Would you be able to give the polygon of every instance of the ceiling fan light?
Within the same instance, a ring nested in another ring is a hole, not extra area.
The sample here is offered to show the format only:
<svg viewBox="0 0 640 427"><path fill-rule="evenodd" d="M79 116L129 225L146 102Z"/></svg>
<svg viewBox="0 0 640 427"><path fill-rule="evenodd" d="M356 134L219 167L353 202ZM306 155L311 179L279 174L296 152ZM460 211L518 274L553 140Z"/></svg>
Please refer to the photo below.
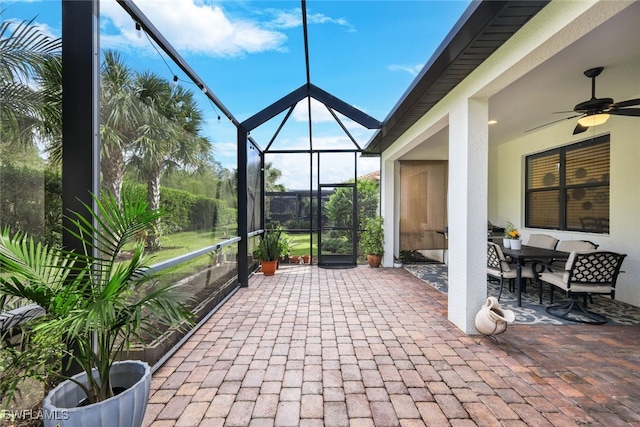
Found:
<svg viewBox="0 0 640 427"><path fill-rule="evenodd" d="M588 115L579 119L578 122L581 126L588 127L600 125L605 123L609 119L609 114L603 113Z"/></svg>

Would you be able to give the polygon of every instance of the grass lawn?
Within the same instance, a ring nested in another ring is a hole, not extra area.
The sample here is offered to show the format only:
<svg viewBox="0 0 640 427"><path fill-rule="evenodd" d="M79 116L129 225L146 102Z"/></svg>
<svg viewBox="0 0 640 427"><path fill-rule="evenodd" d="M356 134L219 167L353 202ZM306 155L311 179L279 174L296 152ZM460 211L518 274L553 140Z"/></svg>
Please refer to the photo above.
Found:
<svg viewBox="0 0 640 427"><path fill-rule="evenodd" d="M215 236L210 232L199 232L192 231L188 232L183 232L166 235L161 238L162 249L152 254L152 262L156 263L162 261L197 250L223 240L225 240L225 236Z"/></svg>
<svg viewBox="0 0 640 427"><path fill-rule="evenodd" d="M210 232L202 232L190 231L165 235L161 237L161 249L157 251L147 252L147 261L148 265L153 265L179 256L184 255L225 240L228 238L222 232L214 234ZM169 268L157 273L156 278L162 280L163 275L173 281L183 276L187 276L205 268L210 265L212 260L211 255L205 254L194 259ZM222 254L230 253L235 254L237 251L237 244L233 244L222 249Z"/></svg>
<svg viewBox="0 0 640 427"><path fill-rule="evenodd" d="M295 234L287 233L287 234L291 240L291 250L290 255L299 256L309 254L310 242L310 236L308 232L306 233ZM313 251L312 255L316 256L317 250L317 242L314 241L313 247Z"/></svg>

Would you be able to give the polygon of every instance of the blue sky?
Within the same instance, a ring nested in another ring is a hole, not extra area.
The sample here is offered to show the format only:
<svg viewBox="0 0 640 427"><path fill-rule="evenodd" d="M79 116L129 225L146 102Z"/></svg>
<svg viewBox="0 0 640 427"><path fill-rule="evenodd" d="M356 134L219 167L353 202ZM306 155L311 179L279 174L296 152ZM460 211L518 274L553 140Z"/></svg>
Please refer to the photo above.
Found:
<svg viewBox="0 0 640 427"><path fill-rule="evenodd" d="M241 122L306 83L304 48L300 1L139 0L135 2L235 117ZM470 3L462 0L432 1L319 1L309 0L306 5L307 10L311 83L380 120L383 121ZM118 50L133 68L151 70L170 79L177 74L181 85L200 92L165 55L158 53L146 36L138 37L132 20L114 0L101 1L101 48ZM3 0L1 19L35 19L50 33L60 35L60 2L55 0ZM236 167L235 129L224 117L218 122L219 111L201 95L201 109L207 118L205 133L215 145L215 158L228 167ZM314 146L345 148L353 145L323 106L312 104ZM282 131L272 148L294 148L308 145L307 102L301 102ZM309 164L298 156L272 156L267 159L284 171L283 182L288 188L299 188L300 177L308 174ZM281 115L252 132L252 136L262 147L266 146L282 119ZM364 146L373 133L345 119L345 125L360 145ZM337 183L353 161L336 157L322 163L332 165ZM359 161L359 175L378 168L377 158Z"/></svg>

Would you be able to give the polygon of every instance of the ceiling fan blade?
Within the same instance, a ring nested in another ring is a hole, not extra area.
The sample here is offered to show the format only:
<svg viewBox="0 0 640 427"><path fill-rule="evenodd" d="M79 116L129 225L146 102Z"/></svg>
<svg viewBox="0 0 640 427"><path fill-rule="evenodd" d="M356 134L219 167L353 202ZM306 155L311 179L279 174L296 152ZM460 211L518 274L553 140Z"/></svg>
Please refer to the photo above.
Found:
<svg viewBox="0 0 640 427"><path fill-rule="evenodd" d="M588 127L582 126L582 125L578 123L574 129L573 134L574 135L581 133L582 133L588 130Z"/></svg>
<svg viewBox="0 0 640 427"><path fill-rule="evenodd" d="M622 108L630 106L640 105L640 98L636 99L634 99L618 102L617 102L611 105L611 108Z"/></svg>
<svg viewBox="0 0 640 427"><path fill-rule="evenodd" d="M533 128L529 129L524 132L525 133L542 128L543 127L547 126L563 121L572 119L583 116L583 114L577 114L579 115L575 115L561 119L550 122Z"/></svg>
<svg viewBox="0 0 640 427"><path fill-rule="evenodd" d="M608 112L608 114L626 116L636 116L636 117L640 116L640 108L630 109L632 108L628 108L626 109L614 109Z"/></svg>

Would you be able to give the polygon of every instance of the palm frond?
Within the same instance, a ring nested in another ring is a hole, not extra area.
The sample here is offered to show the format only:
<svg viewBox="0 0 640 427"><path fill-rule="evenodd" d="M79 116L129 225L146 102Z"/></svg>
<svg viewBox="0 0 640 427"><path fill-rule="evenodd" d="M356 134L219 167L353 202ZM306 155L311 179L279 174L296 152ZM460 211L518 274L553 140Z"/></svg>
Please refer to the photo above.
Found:
<svg viewBox="0 0 640 427"><path fill-rule="evenodd" d="M17 23L13 21L3 21L0 25L0 80L20 80L24 81L39 71L48 57L59 54L62 46L60 38L54 39L43 33L41 29L34 25L35 18L28 21L22 21Z"/></svg>

